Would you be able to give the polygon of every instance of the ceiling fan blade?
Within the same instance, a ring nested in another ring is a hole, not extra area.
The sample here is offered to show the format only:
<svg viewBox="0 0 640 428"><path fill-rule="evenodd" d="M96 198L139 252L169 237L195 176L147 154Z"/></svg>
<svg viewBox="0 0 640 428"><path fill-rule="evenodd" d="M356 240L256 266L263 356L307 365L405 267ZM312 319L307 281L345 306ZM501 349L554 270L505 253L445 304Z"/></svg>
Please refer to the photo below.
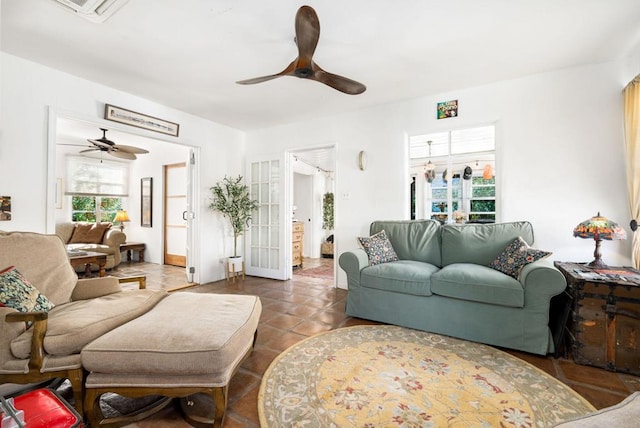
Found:
<svg viewBox="0 0 640 428"><path fill-rule="evenodd" d="M320 32L320 28L318 16L313 8L309 6L301 6L296 15L295 21L296 43L298 47L299 54L297 64L297 68L310 68L312 58L318 43Z"/></svg>
<svg viewBox="0 0 640 428"><path fill-rule="evenodd" d="M78 153L85 153L97 151L100 151L100 149L96 147L93 148L82 150Z"/></svg>
<svg viewBox="0 0 640 428"><path fill-rule="evenodd" d="M296 60L292 61L284 70L279 73L272 75L265 76L249 79L238 81L235 83L245 85L255 84L275 79L276 78L287 75L293 75L295 67Z"/></svg>
<svg viewBox="0 0 640 428"><path fill-rule="evenodd" d="M144 154L149 153L149 151L144 149L132 146L122 145L117 145L113 148L117 151L128 152L126 153Z"/></svg>
<svg viewBox="0 0 640 428"><path fill-rule="evenodd" d="M113 156L125 159L133 160L137 159L136 155L132 153L128 153L128 152L113 150L115 151L109 151L108 153Z"/></svg>
<svg viewBox="0 0 640 428"><path fill-rule="evenodd" d="M366 86L358 82L348 78L327 72L315 64L314 65L315 71L312 79L325 84L337 90L350 95L355 95L363 93L366 89Z"/></svg>
<svg viewBox="0 0 640 428"><path fill-rule="evenodd" d="M61 143L56 143L56 145L62 146L66 146L83 147L89 147L93 148L94 147L93 145L79 144Z"/></svg>

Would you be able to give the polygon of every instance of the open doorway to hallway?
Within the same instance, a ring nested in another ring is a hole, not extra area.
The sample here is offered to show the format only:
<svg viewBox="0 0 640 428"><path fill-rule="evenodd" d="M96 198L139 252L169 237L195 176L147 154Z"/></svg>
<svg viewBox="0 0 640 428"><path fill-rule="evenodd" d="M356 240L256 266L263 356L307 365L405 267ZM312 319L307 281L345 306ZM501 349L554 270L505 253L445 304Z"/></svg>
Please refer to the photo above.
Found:
<svg viewBox="0 0 640 428"><path fill-rule="evenodd" d="M334 255L334 208L333 204L335 188L335 146L291 151L292 188L291 192L293 229L292 236L292 276L294 280L316 281L335 287L336 283L336 271Z"/></svg>

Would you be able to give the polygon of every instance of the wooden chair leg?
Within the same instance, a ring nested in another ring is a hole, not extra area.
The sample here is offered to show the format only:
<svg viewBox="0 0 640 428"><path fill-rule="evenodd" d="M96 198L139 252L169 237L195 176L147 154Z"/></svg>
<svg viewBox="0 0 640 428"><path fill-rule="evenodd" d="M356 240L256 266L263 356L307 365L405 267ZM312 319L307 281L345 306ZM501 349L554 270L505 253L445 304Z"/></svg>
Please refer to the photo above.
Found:
<svg viewBox="0 0 640 428"><path fill-rule="evenodd" d="M100 425L100 421L104 419L104 417L100 408L100 404L99 399L101 394L96 392L96 390L92 389L86 389L85 394L84 407L86 414L86 419L88 423L89 427L97 427Z"/></svg>
<svg viewBox="0 0 640 428"><path fill-rule="evenodd" d="M80 415L84 416L84 402L83 404L84 396L84 373L82 369L77 369L75 370L69 370L68 375L68 379L72 386L73 393L75 404L75 408Z"/></svg>
<svg viewBox="0 0 640 428"><path fill-rule="evenodd" d="M222 387L217 387L213 389L212 396L215 407L215 412L213 428L220 428L223 426L226 410L228 398L228 385Z"/></svg>

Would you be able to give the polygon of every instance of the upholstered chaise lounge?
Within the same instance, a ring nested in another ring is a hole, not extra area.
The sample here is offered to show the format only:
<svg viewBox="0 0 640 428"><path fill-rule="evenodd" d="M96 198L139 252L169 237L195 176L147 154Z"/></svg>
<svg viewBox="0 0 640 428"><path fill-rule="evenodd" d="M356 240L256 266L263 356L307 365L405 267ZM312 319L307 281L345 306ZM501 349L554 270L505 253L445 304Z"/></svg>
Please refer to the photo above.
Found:
<svg viewBox="0 0 640 428"><path fill-rule="evenodd" d="M108 391L128 396L162 395L168 397L183 397L202 392L211 397L214 405L211 420L192 419L195 423L222 427L226 408L229 381L241 363L252 352L262 305L257 296L209 294L182 292L169 295L166 291L146 290L144 278L121 279L110 277L79 280L69 262L65 248L58 236L23 232L0 232L0 297L8 306L0 305L0 383L29 383L56 378L68 378L72 384L76 407L81 414L86 414L92 427L112 422L120 425L124 420L104 421L99 408L99 396ZM119 282L138 281L142 289L122 291ZM22 305L15 305L20 296Z"/></svg>

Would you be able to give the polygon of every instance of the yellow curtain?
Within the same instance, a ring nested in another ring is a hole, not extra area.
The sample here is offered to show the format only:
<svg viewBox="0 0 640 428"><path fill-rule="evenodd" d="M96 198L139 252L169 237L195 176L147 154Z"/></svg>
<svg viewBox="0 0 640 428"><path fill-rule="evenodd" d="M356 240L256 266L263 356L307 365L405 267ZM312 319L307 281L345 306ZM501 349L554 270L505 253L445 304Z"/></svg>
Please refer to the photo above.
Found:
<svg viewBox="0 0 640 428"><path fill-rule="evenodd" d="M638 75L626 86L623 92L624 106L624 118L625 138L627 153L627 165L628 197L629 201L631 218L640 223L640 75ZM640 268L640 230L633 232L632 251L632 258L633 264L636 268Z"/></svg>

